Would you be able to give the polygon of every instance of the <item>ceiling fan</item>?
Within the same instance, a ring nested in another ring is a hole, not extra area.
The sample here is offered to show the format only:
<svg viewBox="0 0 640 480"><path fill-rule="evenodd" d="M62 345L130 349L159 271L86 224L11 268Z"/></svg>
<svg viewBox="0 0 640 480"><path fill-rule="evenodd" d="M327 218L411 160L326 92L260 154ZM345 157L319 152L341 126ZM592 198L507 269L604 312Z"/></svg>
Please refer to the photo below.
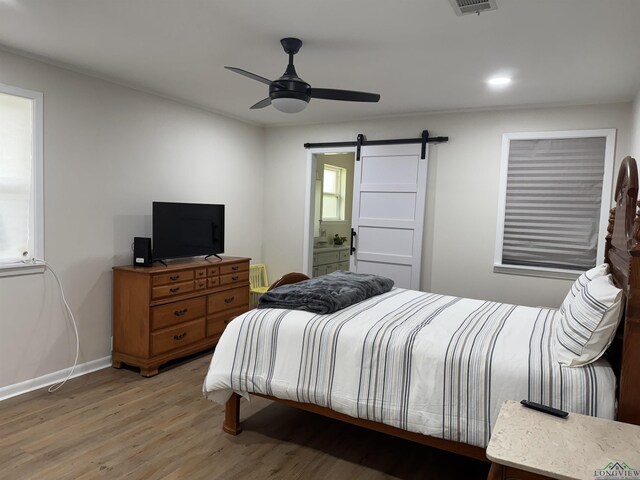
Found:
<svg viewBox="0 0 640 480"><path fill-rule="evenodd" d="M313 88L297 75L292 59L302 46L302 40L295 38L285 38L280 41L284 50L289 56L289 62L285 72L281 77L273 81L247 71L234 67L224 66L229 70L266 84L269 86L269 96L250 107L252 109L260 109L272 105L278 110L287 113L298 113L306 107L311 98L357 102L378 102L380 98L379 94L355 91L320 88Z"/></svg>

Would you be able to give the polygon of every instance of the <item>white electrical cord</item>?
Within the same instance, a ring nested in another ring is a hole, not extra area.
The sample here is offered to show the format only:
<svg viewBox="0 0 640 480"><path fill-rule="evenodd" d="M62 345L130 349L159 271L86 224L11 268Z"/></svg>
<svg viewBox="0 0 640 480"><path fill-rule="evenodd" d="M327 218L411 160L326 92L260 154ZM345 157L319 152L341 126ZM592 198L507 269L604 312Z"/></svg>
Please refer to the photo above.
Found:
<svg viewBox="0 0 640 480"><path fill-rule="evenodd" d="M79 354L79 336L76 322L72 311L66 299L61 281L52 266L47 261L40 259L33 259L29 261L25 261L25 263L39 263L44 264L54 277L58 284L62 299L73 325L76 342L76 353L74 363L65 379L60 382L55 383L48 388L48 392L52 393L56 391L65 384L67 380L71 377L77 365Z"/></svg>

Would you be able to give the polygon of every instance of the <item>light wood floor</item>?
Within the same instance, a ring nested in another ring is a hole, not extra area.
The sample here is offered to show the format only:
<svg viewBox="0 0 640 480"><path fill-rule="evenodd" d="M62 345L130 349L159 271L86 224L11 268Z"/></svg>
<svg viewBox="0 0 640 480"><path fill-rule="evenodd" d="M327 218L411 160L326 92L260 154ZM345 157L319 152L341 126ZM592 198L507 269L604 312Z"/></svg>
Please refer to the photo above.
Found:
<svg viewBox="0 0 640 480"><path fill-rule="evenodd" d="M70 381L56 393L50 395L45 389L0 402L0 479L160 479L368 479L396 478L403 479L485 479L489 470L486 464L369 431L260 399L242 405L243 432L237 438L221 432L223 408L203 398L201 389L210 357L206 355L167 369L153 378L142 378L135 371L108 368Z"/></svg>

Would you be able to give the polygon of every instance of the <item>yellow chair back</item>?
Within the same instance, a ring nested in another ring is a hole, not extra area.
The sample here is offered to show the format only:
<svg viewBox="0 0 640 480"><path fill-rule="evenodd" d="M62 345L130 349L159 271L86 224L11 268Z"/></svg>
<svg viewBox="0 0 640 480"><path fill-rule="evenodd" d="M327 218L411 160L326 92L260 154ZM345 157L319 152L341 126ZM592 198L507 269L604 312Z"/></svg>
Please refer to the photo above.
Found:
<svg viewBox="0 0 640 480"><path fill-rule="evenodd" d="M253 309L257 306L259 297L268 290L269 286L265 264L256 264L254 265L250 265L249 279L250 285L250 305Z"/></svg>

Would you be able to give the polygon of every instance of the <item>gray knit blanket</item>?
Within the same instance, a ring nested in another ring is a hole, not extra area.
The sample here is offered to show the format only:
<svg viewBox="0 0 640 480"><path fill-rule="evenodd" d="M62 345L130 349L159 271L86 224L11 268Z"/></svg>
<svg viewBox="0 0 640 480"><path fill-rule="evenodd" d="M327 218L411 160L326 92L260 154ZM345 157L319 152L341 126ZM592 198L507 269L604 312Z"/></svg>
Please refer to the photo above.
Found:
<svg viewBox="0 0 640 480"><path fill-rule="evenodd" d="M388 278L370 274L364 274L349 272L338 271L293 284L281 286L262 295L259 300L258 309L271 308L278 308L308 311L323 314L328 314L347 307L366 299L389 291L394 285L394 281Z"/></svg>

